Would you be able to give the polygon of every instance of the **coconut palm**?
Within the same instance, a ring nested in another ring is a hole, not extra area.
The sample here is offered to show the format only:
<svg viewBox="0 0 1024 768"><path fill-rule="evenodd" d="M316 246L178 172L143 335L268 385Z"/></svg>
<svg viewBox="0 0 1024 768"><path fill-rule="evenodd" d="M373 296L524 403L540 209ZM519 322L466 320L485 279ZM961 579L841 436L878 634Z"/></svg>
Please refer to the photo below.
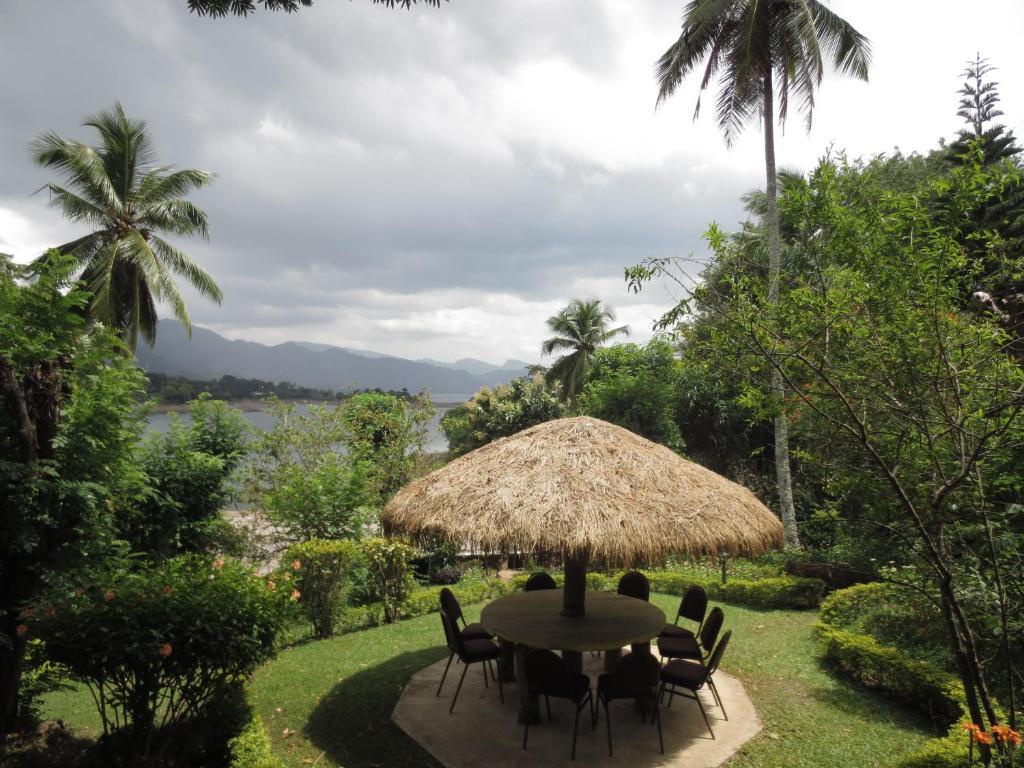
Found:
<svg viewBox="0 0 1024 768"><path fill-rule="evenodd" d="M752 120L759 117L764 128L766 184L766 217L769 251L769 302L777 302L781 264L774 135L776 115L781 126L786 122L791 96L796 98L810 130L815 91L822 79L826 61L839 72L867 80L871 46L863 35L817 0L692 0L686 6L681 34L657 62L658 105L673 94L688 74L704 62L701 91L717 78L720 87L716 108L716 118L730 147L738 133ZM789 467L788 428L785 413L775 418L775 456L780 508L788 545L799 546ZM781 372L773 370L772 390L781 403L785 393ZM694 119L699 115L700 100L698 96Z"/></svg>
<svg viewBox="0 0 1024 768"><path fill-rule="evenodd" d="M597 348L618 335L629 335L628 326L610 327L616 317L611 308L603 308L599 299L584 300L574 299L569 305L547 320L547 325L555 335L542 343L542 354L547 355L559 351L569 351L553 364L547 374L548 382L556 381L561 383L561 400L573 402L585 384L591 360Z"/></svg>
<svg viewBox="0 0 1024 768"><path fill-rule="evenodd" d="M158 300L166 303L179 321L190 331L189 315L173 275L181 276L204 297L219 303L223 295L211 276L188 256L157 233L208 236L207 214L184 198L190 192L204 186L214 179L210 172L154 165L155 155L145 121L129 119L119 103L113 109L90 116L83 124L98 131L101 143L95 147L46 132L31 143L32 156L42 166L62 171L68 181L68 187L47 183L51 202L68 220L88 226L92 231L56 249L75 258L81 267L79 278L91 293L90 316L116 330L134 351L140 332L151 346L156 338Z"/></svg>

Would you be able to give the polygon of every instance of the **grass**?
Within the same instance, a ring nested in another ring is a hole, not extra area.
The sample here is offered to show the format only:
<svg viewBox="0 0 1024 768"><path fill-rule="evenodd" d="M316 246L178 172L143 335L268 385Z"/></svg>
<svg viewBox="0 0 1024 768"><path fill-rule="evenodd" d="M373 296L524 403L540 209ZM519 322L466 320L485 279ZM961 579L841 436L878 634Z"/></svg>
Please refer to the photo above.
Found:
<svg viewBox="0 0 1024 768"><path fill-rule="evenodd" d="M437 618L433 615L322 641L300 643L282 652L275 661L261 669L252 680L252 700L265 722L275 750L288 766L371 768L379 766L435 766L433 760L390 721L390 713L410 675L446 655ZM795 768L826 765L841 768L884 767L916 749L935 732L920 717L883 698L856 688L823 669L811 628L816 616L815 612L759 611L726 606L727 626L735 635L722 667L742 680L760 715L765 730L727 763L729 768ZM63 719L79 733L95 733L98 724L87 692L53 694L46 702L44 716ZM656 594L651 600L673 614L678 598ZM467 620L475 620L480 605L467 610Z"/></svg>

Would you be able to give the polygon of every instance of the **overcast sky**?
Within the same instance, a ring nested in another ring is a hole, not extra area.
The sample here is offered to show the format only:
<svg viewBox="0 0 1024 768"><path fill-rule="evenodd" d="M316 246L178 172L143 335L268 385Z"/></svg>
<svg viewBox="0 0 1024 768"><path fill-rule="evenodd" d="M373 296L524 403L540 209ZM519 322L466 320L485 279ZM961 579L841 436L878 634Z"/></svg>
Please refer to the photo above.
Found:
<svg viewBox="0 0 1024 768"><path fill-rule="evenodd" d="M303 12L212 20L189 15L185 0L3 0L0 11L0 249L25 260L80 233L32 192L55 176L31 164L26 145L43 130L92 142L80 120L119 99L130 114L148 120L162 162L215 171L217 182L194 197L211 217L211 240L178 242L214 275L226 297L219 308L189 293L192 321L232 337L274 343L289 340L317 341L415 357L537 360L547 317L575 296L596 296L613 305L642 341L671 298L662 287L631 297L625 290L622 268L650 256L702 255L700 235L712 219L729 228L744 217L739 196L764 182L761 134L754 124L731 150L726 148L708 110L696 124L691 119L698 84L693 79L656 114L653 62L678 35L683 0L452 0L439 9L387 10L364 1L320 0ZM963 62L979 50L997 66L1006 124L1024 135L1024 1L977 0L968 7L952 0L834 0L829 5L871 39L875 55L869 84L826 76L809 136L794 119L776 145L780 164L807 170L830 144L856 155L930 149L961 126L955 112Z"/></svg>

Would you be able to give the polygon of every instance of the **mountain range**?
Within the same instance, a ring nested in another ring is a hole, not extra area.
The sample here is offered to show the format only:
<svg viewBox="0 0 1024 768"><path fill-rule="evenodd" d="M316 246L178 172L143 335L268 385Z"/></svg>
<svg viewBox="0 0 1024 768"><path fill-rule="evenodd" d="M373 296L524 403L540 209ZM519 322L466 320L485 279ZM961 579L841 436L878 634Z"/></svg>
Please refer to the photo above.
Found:
<svg viewBox="0 0 1024 768"><path fill-rule="evenodd" d="M191 339L181 324L173 320L160 320L155 347L140 345L135 354L144 370L195 379L216 379L226 375L274 381L288 381L301 386L340 391L363 388L391 390L407 389L413 392L428 388L436 399L466 399L481 387L504 384L526 374L527 362L510 359L498 366L467 357L451 363L427 359L411 360L375 352L309 342L287 342L276 345L266 345L255 342L228 339L208 329L193 325Z"/></svg>

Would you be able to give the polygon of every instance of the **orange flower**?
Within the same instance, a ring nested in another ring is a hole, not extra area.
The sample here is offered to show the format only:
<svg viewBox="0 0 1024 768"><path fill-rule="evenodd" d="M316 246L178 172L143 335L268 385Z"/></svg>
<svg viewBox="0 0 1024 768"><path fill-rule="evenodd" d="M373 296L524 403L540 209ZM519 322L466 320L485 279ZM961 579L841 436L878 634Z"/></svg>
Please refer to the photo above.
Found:
<svg viewBox="0 0 1024 768"><path fill-rule="evenodd" d="M165 658L172 654L172 644L166 643L160 647L159 654L160 656Z"/></svg>
<svg viewBox="0 0 1024 768"><path fill-rule="evenodd" d="M16 627L16 634L18 638L23 637L27 634L28 630L28 626L24 624L21 624Z"/></svg>
<svg viewBox="0 0 1024 768"><path fill-rule="evenodd" d="M224 557L219 557L215 559L213 565L214 569L218 571L222 569L225 563Z"/></svg>
<svg viewBox="0 0 1024 768"><path fill-rule="evenodd" d="M1009 727L1004 725L994 725L990 728L992 733L1000 744L1006 746L1008 745L1017 746L1021 744L1021 734Z"/></svg>
<svg viewBox="0 0 1024 768"><path fill-rule="evenodd" d="M977 731L972 731L971 737L975 743L990 746L992 743L992 738L988 733L979 730Z"/></svg>
<svg viewBox="0 0 1024 768"><path fill-rule="evenodd" d="M972 722L964 724L963 729L964 731L972 734L981 732L981 728L976 724Z"/></svg>
<svg viewBox="0 0 1024 768"><path fill-rule="evenodd" d="M267 585L268 590L272 591L276 591L276 586L275 582L271 579L272 580L268 580Z"/></svg>
<svg viewBox="0 0 1024 768"><path fill-rule="evenodd" d="M300 590L294 589L291 593L291 600L293 601L297 601L300 599L301 595L299 591Z"/></svg>
<svg viewBox="0 0 1024 768"><path fill-rule="evenodd" d="M105 601L109 602L115 598L115 593L113 589L108 589L104 594Z"/></svg>
<svg viewBox="0 0 1024 768"><path fill-rule="evenodd" d="M291 567L293 571L297 571L301 569L301 561L297 559L292 562Z"/></svg>

